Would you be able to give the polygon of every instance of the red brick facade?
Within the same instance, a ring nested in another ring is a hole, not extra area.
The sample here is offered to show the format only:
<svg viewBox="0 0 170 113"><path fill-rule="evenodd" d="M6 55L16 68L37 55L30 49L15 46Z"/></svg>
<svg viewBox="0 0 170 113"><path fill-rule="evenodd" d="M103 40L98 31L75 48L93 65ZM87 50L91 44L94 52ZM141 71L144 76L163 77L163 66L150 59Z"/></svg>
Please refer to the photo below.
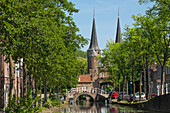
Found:
<svg viewBox="0 0 170 113"><path fill-rule="evenodd" d="M8 103L8 98L10 85L9 70L9 63L6 63L5 60L5 56L1 55L0 56L0 108L1 108L5 107ZM19 70L20 64L14 64L14 75L13 86L13 90L12 92L13 96L18 96L19 98L22 94L22 71L20 68Z"/></svg>
<svg viewBox="0 0 170 113"><path fill-rule="evenodd" d="M90 45L88 51L87 49L87 54L88 70L88 75L80 75L79 78L80 80L77 85L78 88L92 89L93 88L100 88L100 86L99 82L102 78L107 76L108 78L107 73L99 73L98 66L98 61L96 57L99 56L101 56L101 50L99 48L97 40L97 36L95 24L95 19L93 16L93 21L92 32ZM84 79L88 77L92 78L91 79L91 81L87 82L81 82L81 79Z"/></svg>

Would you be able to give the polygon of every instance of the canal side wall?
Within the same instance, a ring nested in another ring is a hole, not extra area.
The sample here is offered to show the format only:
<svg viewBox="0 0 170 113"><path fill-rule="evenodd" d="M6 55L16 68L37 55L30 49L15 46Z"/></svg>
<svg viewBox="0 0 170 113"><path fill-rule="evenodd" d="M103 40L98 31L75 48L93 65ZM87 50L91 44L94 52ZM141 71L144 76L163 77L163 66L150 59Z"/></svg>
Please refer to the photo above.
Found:
<svg viewBox="0 0 170 113"><path fill-rule="evenodd" d="M97 102L105 102L105 97L99 94L97 94L95 100Z"/></svg>
<svg viewBox="0 0 170 113"><path fill-rule="evenodd" d="M167 95L157 96L155 97L146 102L142 103L128 104L123 104L123 103L120 105L124 105L139 109L154 111L166 112L170 112L170 94L165 94Z"/></svg>

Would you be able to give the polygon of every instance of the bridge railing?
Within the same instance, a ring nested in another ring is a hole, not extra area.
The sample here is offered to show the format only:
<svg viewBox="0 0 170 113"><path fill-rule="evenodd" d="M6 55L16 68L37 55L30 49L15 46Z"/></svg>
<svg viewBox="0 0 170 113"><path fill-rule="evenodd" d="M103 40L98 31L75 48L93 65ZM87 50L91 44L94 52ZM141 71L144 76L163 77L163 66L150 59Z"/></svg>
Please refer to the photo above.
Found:
<svg viewBox="0 0 170 113"><path fill-rule="evenodd" d="M106 94L108 93L104 90L102 90L98 88L94 88L91 90L91 94L92 93L105 94Z"/></svg>
<svg viewBox="0 0 170 113"><path fill-rule="evenodd" d="M99 93L100 91L100 89L98 88L93 88L91 91L91 93Z"/></svg>
<svg viewBox="0 0 170 113"><path fill-rule="evenodd" d="M94 88L92 89L90 88L86 89L86 87L75 87L77 88L72 88L68 91L67 92L67 96L70 97L70 96L75 94L76 93L84 93L82 92L92 93L105 94L107 94L107 92L98 88Z"/></svg>
<svg viewBox="0 0 170 113"><path fill-rule="evenodd" d="M72 88L68 91L67 92L68 96L70 94L81 93L86 92L90 93L91 91L91 89L90 88L86 89L86 87L75 87L77 88Z"/></svg>

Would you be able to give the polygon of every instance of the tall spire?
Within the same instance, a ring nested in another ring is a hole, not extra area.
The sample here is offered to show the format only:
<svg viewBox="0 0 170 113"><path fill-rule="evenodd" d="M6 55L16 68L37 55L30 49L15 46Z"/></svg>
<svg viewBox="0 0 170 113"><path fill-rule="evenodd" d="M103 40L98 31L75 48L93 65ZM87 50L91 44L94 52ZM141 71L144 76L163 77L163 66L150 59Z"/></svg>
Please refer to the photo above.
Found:
<svg viewBox="0 0 170 113"><path fill-rule="evenodd" d="M92 29L91 40L89 48L90 49L92 50L94 48L96 50L100 50L98 45L97 38L96 30L95 23L95 8L93 11L93 24Z"/></svg>
<svg viewBox="0 0 170 113"><path fill-rule="evenodd" d="M119 16L119 7L118 10L118 19L117 28L116 39L115 43L120 43L121 39L122 40L120 27Z"/></svg>
<svg viewBox="0 0 170 113"><path fill-rule="evenodd" d="M118 9L118 19L119 17L119 7Z"/></svg>
<svg viewBox="0 0 170 113"><path fill-rule="evenodd" d="M95 18L95 9L93 9L93 18Z"/></svg>

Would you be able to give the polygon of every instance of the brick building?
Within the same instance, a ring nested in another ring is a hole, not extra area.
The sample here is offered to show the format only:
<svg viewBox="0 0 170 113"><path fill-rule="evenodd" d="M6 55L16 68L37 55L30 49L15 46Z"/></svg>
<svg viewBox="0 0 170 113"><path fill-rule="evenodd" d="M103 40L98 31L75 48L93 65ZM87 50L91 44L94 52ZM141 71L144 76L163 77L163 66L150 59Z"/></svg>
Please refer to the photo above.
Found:
<svg viewBox="0 0 170 113"><path fill-rule="evenodd" d="M101 51L98 45L96 29L95 21L95 17L93 15L93 22L92 29L91 40L90 45L87 51L87 55L88 69L88 75L81 75L79 76L79 80L77 86L79 88L85 88L83 89L88 90L94 88L101 88L101 85L103 85L103 78L107 78L110 76L106 73L108 72L99 72L98 65L98 60L96 58L97 56L101 56ZM118 21L117 25L116 38L115 42L119 44L122 39L121 36L120 25L119 18L119 14L118 17Z"/></svg>
<svg viewBox="0 0 170 113"><path fill-rule="evenodd" d="M10 84L10 78L9 76L10 72L9 67L9 63L6 63L5 61L5 57L4 55L0 55L0 108L4 108L8 103L8 99ZM13 87L13 92L12 90L13 96L19 96L19 98L22 94L22 71L23 70L19 69L21 63L17 63L19 64L14 64L14 72Z"/></svg>
<svg viewBox="0 0 170 113"><path fill-rule="evenodd" d="M156 95L160 95L161 83L161 66L159 65L154 65L150 70L150 80L149 78L150 82L149 80L150 91L150 95L152 95L152 93L155 93ZM168 93L170 93L170 67L165 67L165 91L166 95Z"/></svg>
<svg viewBox="0 0 170 113"><path fill-rule="evenodd" d="M98 70L98 59L97 61L96 56L101 55L101 50L99 48L97 40L96 26L95 23L95 17L93 17L93 22L92 29L91 40L90 45L87 51L87 55L88 67L88 73L90 74L86 75L81 75L79 76L79 80L77 86L79 88L84 88L86 90L90 90L94 87L98 88L99 86L99 84L98 79L100 74Z"/></svg>

